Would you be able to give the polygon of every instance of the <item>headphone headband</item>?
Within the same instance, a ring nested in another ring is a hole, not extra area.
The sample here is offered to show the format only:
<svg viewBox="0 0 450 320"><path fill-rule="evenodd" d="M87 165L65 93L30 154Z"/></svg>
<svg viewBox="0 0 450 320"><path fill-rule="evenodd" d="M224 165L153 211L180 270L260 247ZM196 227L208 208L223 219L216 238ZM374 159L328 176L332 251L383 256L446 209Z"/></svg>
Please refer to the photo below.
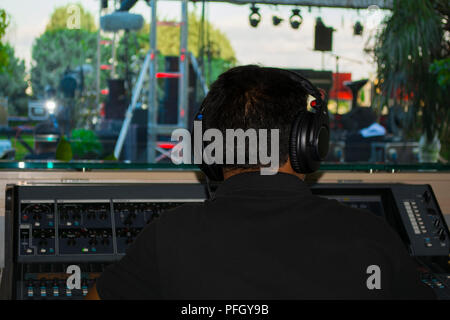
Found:
<svg viewBox="0 0 450 320"><path fill-rule="evenodd" d="M324 107L324 100L321 93L317 87L312 84L309 80L305 78L300 74L296 72L289 70L281 69L277 69L287 73L291 76L296 77L295 81L299 82L301 85L309 95L313 96L316 100L317 109L319 106L320 108ZM270 68L272 69L276 69L276 68Z"/></svg>

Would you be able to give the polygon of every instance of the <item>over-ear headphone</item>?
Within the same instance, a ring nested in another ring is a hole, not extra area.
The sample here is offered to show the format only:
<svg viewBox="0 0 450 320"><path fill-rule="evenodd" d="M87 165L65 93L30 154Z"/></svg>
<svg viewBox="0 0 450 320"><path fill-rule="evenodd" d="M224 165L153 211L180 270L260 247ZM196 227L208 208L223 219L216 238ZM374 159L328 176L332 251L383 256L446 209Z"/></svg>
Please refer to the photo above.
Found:
<svg viewBox="0 0 450 320"><path fill-rule="evenodd" d="M311 82L298 73L287 70L272 68L265 68L275 70L285 73L292 79L298 82L305 91L308 94L315 98L311 103L311 112L306 108L299 111L292 124L290 133L289 146L289 155L292 167L297 173L310 173L319 169L320 163L327 155L329 147L329 121L327 105L320 92ZM203 160L199 167L210 180L219 181L224 180L223 172L221 164L214 164L208 165ZM194 117L194 121L203 121L205 107L203 103L202 104ZM204 144L201 151L203 155Z"/></svg>

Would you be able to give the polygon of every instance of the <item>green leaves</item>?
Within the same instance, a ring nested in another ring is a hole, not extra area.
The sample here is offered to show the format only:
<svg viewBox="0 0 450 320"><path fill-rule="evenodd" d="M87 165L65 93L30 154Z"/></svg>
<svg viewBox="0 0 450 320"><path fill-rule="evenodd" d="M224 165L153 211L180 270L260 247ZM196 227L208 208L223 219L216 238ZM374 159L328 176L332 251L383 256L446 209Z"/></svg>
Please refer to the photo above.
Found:
<svg viewBox="0 0 450 320"><path fill-rule="evenodd" d="M28 111L28 99L26 92L28 85L25 79L26 75L25 65L24 61L17 58L13 47L8 44L4 45L8 61L8 65L3 67L3 71L0 71L0 96L8 97L8 106L10 114L17 115L26 115Z"/></svg>
<svg viewBox="0 0 450 320"><path fill-rule="evenodd" d="M4 10L0 8L0 71L1 73L8 64L9 57L8 54L6 45L5 44L4 45L2 40L6 32L6 28L8 27L9 23L8 16L5 10Z"/></svg>
<svg viewBox="0 0 450 320"><path fill-rule="evenodd" d="M427 135L427 139L432 139L436 131L441 132L444 127L448 126L448 111L449 106L442 89L438 84L437 74L430 71L430 67L433 61L441 58L445 51L443 41L444 29L442 23L443 18L432 2L427 0L394 0L394 6L392 14L385 22L385 27L377 36L377 40L374 52L378 68L379 87L383 95L385 105L393 105L390 99L394 99L396 103L404 106L407 110L415 115L408 118L413 120L405 125L412 131L416 131L421 128L416 121L419 116L422 120L422 129Z"/></svg>
<svg viewBox="0 0 450 320"><path fill-rule="evenodd" d="M73 155L71 145L64 135L63 137L62 135L58 144L56 152L56 160L68 162L68 161L72 160Z"/></svg>
<svg viewBox="0 0 450 320"><path fill-rule="evenodd" d="M190 12L188 18L189 23L188 32L188 51L193 52L198 58L201 53L201 44L205 45L203 55L205 59L211 58L211 70L205 70L207 74L207 79L214 80L219 75L237 62L234 50L227 36L209 22L205 22L205 28L209 32L204 32L203 37L209 39L202 39L200 30L201 20L194 12ZM122 37L119 41L117 49L117 56L118 60L117 71L120 77L124 77L125 73L125 59L126 45L128 42L129 50L130 66L131 70L135 75L139 73L140 67L149 48L149 36L150 28L149 24L145 24L141 31L137 32L130 32L128 37ZM157 28L158 50L161 56L178 56L180 53L180 27L172 25L162 25ZM161 67L165 61L161 59ZM159 70L163 70L158 64Z"/></svg>
<svg viewBox="0 0 450 320"><path fill-rule="evenodd" d="M437 74L439 86L440 85L443 89L447 89L450 85L450 59L448 56L447 58L439 60L434 60L434 61L430 66L430 72Z"/></svg>
<svg viewBox="0 0 450 320"><path fill-rule="evenodd" d="M67 29L68 22L73 16L73 15L78 13L69 9L75 6L79 8L79 13L80 28L91 32L95 32L97 28L95 23L94 16L89 12L84 9L81 4L69 4L65 6L57 7L52 14L49 22L46 27L46 31L52 31L56 30Z"/></svg>
<svg viewBox="0 0 450 320"><path fill-rule="evenodd" d="M98 138L95 133L91 130L81 129L76 129L72 131L70 144L72 151L76 158L83 159L97 159L102 153L102 146Z"/></svg>
<svg viewBox="0 0 450 320"><path fill-rule="evenodd" d="M85 64L91 64L94 71L96 66L97 33L86 30L59 29L44 32L39 38L36 38L32 48L32 57L33 61L31 71L31 82L34 95L43 95L46 84L58 89L59 83L64 72L68 67L72 69ZM89 74L85 74L85 88L91 89L95 87L95 71ZM102 46L102 61L105 62L111 57L111 49ZM105 86L107 74L102 72L102 81Z"/></svg>

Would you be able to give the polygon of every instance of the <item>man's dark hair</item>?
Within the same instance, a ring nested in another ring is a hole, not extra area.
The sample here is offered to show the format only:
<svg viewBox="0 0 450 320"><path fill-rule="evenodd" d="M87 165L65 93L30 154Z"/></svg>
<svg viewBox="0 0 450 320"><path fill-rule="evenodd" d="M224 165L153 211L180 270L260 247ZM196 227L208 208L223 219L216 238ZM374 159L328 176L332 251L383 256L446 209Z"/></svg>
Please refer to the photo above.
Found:
<svg viewBox="0 0 450 320"><path fill-rule="evenodd" d="M301 85L284 71L273 68L265 68L254 65L234 67L221 74L211 86L210 90L203 102L203 129L215 128L220 130L225 138L225 129L241 129L245 131L250 128L257 129L279 129L279 165L281 166L286 163L289 153L289 139L291 126L298 113L306 109L307 94ZM248 164L249 145L246 140L246 164L224 164L223 167L226 171L239 168L245 169L261 167L258 156L258 164ZM270 153L270 132L268 132L268 149Z"/></svg>

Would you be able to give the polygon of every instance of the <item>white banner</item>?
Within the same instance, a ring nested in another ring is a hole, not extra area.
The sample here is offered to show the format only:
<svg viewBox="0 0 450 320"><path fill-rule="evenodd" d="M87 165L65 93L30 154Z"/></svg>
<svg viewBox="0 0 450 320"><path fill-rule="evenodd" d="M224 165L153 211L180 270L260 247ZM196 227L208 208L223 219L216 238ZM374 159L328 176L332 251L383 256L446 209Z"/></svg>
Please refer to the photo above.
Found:
<svg viewBox="0 0 450 320"><path fill-rule="evenodd" d="M238 4L249 4L253 3L258 4L269 4L290 5L307 6L336 7L349 8L362 9L366 9L371 6L376 6L382 9L392 9L393 5L393 0L257 0L253 1L249 0L207 0L214 2L226 2Z"/></svg>

